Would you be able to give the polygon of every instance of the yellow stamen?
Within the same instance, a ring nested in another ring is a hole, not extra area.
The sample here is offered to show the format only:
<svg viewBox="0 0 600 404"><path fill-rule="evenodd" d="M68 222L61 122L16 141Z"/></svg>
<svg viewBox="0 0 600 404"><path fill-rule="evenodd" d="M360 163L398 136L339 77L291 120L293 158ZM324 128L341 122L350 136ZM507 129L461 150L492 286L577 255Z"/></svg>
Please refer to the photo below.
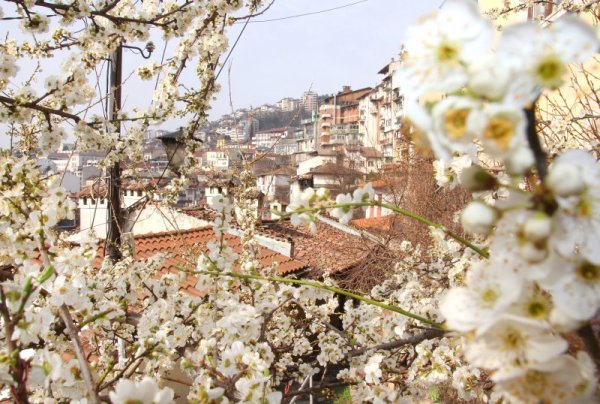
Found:
<svg viewBox="0 0 600 404"><path fill-rule="evenodd" d="M466 130L466 123L470 110L465 108L448 111L445 115L444 125L448 137L454 140L464 137Z"/></svg>
<svg viewBox="0 0 600 404"><path fill-rule="evenodd" d="M507 116L499 115L490 119L483 133L483 137L494 142L496 146L502 150L506 150L509 146L510 142L514 135L514 124Z"/></svg>

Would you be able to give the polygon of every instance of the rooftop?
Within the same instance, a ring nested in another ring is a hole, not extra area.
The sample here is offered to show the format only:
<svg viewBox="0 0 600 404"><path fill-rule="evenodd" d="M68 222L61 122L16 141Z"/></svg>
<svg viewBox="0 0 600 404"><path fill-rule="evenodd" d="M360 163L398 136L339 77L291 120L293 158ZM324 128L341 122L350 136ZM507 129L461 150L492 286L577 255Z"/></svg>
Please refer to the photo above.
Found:
<svg viewBox="0 0 600 404"><path fill-rule="evenodd" d="M382 153L375 148L373 147L362 147L361 149L361 153L364 157L369 158L383 158L383 153Z"/></svg>
<svg viewBox="0 0 600 404"><path fill-rule="evenodd" d="M365 176L363 174L357 171L336 163L329 162L310 169L310 174L332 175L349 176L355 176L358 178Z"/></svg>
<svg viewBox="0 0 600 404"><path fill-rule="evenodd" d="M398 219L398 215L386 215L386 216L367 218L356 219L351 221L350 224L355 227L363 230L377 232L388 232L393 229L395 224Z"/></svg>
<svg viewBox="0 0 600 404"><path fill-rule="evenodd" d="M288 176L292 176L296 175L296 169L290 166L286 166L284 167L280 167L276 169L270 171L266 171L261 173L257 173L256 176L270 176L277 175Z"/></svg>
<svg viewBox="0 0 600 404"><path fill-rule="evenodd" d="M147 259L158 254L167 254L158 274L178 273L182 270L187 271L195 271L197 260L201 253L207 250L206 244L217 239L211 226L199 228L147 234L135 236L135 248L134 257L140 260ZM257 246L256 251L258 260L263 268L276 263L278 275L285 275L309 268L306 263L283 255L262 246ZM189 274L181 283L181 289L193 295L202 296L202 292L195 288L197 277ZM225 234L224 238L228 245L239 255L242 251L241 240L237 235ZM103 256L103 247L99 247L98 257ZM99 266L100 258L97 258L95 265ZM234 270L240 270L239 266L235 265Z"/></svg>
<svg viewBox="0 0 600 404"><path fill-rule="evenodd" d="M307 227L295 227L287 220L272 222L265 222L257 228L258 232L288 238L293 244L293 258L304 263L311 268L311 277L315 277L326 273L331 274L339 273L357 263L367 254L373 245L361 237L336 228L322 221L317 221L317 233L312 233Z"/></svg>

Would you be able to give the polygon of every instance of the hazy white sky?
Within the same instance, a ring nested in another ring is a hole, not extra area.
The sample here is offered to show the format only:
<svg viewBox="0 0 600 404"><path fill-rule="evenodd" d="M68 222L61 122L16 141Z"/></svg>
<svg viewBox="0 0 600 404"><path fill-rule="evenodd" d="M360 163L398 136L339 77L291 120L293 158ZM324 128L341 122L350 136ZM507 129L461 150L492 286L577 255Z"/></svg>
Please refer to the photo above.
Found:
<svg viewBox="0 0 600 404"><path fill-rule="evenodd" d="M222 89L212 104L210 119L215 119L231 111L228 78L231 83L231 97L234 109L276 102L287 96L298 98L309 88L321 94L338 92L344 84L357 88L376 85L379 79L377 72L393 57L397 55L407 26L412 23L421 15L438 7L443 0L278 0L265 14L256 17L248 24L230 58L231 74L229 78L226 65L219 79ZM146 107L154 86L154 82L145 82L130 74L134 68L146 62L138 55L124 51L124 68L123 109L128 110L134 106ZM43 66L40 83L49 75L58 73L64 55L58 54ZM19 40L24 38L18 29L18 21L0 21L0 35L4 38L7 33ZM242 22L231 28L228 34L231 46L244 26ZM164 45L162 38L153 38L157 47L151 59L159 61ZM197 80L191 68L183 75L183 82L197 87ZM24 80L34 65L24 63L16 82ZM0 147L8 147L9 139L3 132L6 127L0 126ZM175 129L185 123L181 121L170 121L160 127L167 129ZM14 15L14 5L1 3L5 16ZM169 42L166 53L167 58L175 45ZM301 14L311 14L292 18L287 18ZM100 109L95 108L92 113L100 113Z"/></svg>
<svg viewBox="0 0 600 404"><path fill-rule="evenodd" d="M375 85L378 81L377 73L393 56L397 55L407 26L425 12L435 9L441 4L441 0L368 0L351 6L318 14L270 22L250 22L232 54L231 85L232 98L235 108L253 106L276 101L287 96L298 97L311 86L319 94L336 92L345 84L357 88ZM356 2L356 0L277 0L271 9L255 20L267 20L333 8ZM223 85L223 90L214 104L211 119L230 111L227 89L227 75L225 70L218 81ZM238 25L229 32L232 45L242 26Z"/></svg>

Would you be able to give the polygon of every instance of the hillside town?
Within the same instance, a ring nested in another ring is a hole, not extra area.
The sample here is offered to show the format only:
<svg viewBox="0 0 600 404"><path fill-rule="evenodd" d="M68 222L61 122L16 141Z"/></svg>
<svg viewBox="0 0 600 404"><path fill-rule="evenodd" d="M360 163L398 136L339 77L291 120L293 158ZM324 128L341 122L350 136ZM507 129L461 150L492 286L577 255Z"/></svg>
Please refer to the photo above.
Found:
<svg viewBox="0 0 600 404"><path fill-rule="evenodd" d="M376 72L381 82L376 86L353 90L349 84L333 95L319 96L315 91L307 91L299 98L286 97L275 103L237 110L206 126L194 136L202 141L202 148L196 152L197 163L175 205L181 212L170 214L180 218L185 211L211 209L213 197L236 187L236 178L245 165L250 166L256 181L256 186L261 193L261 219L274 220L273 211L283 211L307 188L328 188L334 195L348 191L375 179L379 198L391 200L389 175L397 166L408 158L410 139L406 124L402 123L403 103L394 74L400 64L399 55ZM97 166L106 154L99 151L78 152L72 150L73 144L62 143L60 149L39 159L40 169L48 175L57 174L79 208L75 219L60 224L65 231L87 233L92 229L99 238L106 237L108 216L106 177ZM161 139L167 136L180 136L178 129L172 131L149 129L143 140L143 162L132 164L122 161L123 174L121 186L123 208L128 212L135 208L148 209L149 203L139 203L150 197L152 204L160 203L162 190L178 174L169 167L169 157ZM198 226L199 222L188 218L176 220L169 226L161 216L165 214L156 208L151 212L144 212L129 231L142 235L146 229L168 231ZM366 210L364 219L377 218L392 213L381 208Z"/></svg>

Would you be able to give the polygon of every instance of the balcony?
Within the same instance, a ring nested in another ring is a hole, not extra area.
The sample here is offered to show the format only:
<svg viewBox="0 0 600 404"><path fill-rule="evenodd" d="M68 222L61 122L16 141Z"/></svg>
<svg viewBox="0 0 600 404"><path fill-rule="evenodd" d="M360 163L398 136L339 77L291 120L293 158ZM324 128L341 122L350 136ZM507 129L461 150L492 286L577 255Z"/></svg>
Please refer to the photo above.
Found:
<svg viewBox="0 0 600 404"><path fill-rule="evenodd" d="M331 126L330 131L331 135L350 135L357 134L359 129L359 125L353 124L348 124L344 125L335 125Z"/></svg>
<svg viewBox="0 0 600 404"><path fill-rule="evenodd" d="M382 146L389 146L393 145L393 138L382 138L381 140L380 138L379 144Z"/></svg>

